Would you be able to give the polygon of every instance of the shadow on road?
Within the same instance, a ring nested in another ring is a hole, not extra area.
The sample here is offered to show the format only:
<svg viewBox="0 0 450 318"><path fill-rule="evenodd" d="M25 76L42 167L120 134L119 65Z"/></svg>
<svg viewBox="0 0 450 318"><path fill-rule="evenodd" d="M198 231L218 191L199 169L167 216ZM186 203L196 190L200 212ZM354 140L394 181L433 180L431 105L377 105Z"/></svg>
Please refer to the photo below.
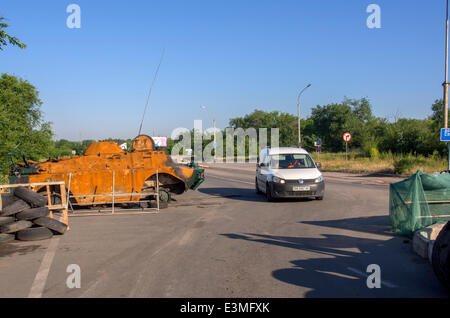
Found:
<svg viewBox="0 0 450 318"><path fill-rule="evenodd" d="M201 193L213 196L227 198L237 200L247 201L262 202L266 200L264 196L256 194L254 189L242 188L236 188L232 187L228 188L216 187L214 188L200 188L197 190Z"/></svg>
<svg viewBox="0 0 450 318"><path fill-rule="evenodd" d="M389 216L376 216L355 218L341 219L334 220L314 221L303 221L298 223L327 227L343 229L361 232L376 234L393 236L390 223Z"/></svg>
<svg viewBox="0 0 450 318"><path fill-rule="evenodd" d="M234 188L236 187L226 188L218 187L216 188L202 188L198 189L199 192L205 194L213 196L227 198L235 200L247 201L258 202L266 202L267 200L264 194L256 194L255 189L243 188ZM287 199L278 199L274 201L277 203L306 201L304 202L312 201L316 201L311 198L295 198L291 199L289 198Z"/></svg>
<svg viewBox="0 0 450 318"><path fill-rule="evenodd" d="M277 236L246 233L244 234L220 234L228 238L252 242L303 251L303 258L291 261L292 267L274 270L271 274L275 279L288 284L312 289L306 293L305 297L446 297L446 292L436 279L428 262L412 253L410 244L405 244L402 238L390 236L387 240L331 234L323 234L321 238ZM380 289L368 289L366 281L371 272L367 274L367 267L371 264L378 264L381 269L381 280L382 284ZM316 225L350 229L355 225L364 223L368 218L357 218L347 223L342 220L343 223L333 221L313 222L302 222ZM364 229L371 233L380 233L380 229L384 234L385 228L384 219L375 217L374 229L369 224Z"/></svg>

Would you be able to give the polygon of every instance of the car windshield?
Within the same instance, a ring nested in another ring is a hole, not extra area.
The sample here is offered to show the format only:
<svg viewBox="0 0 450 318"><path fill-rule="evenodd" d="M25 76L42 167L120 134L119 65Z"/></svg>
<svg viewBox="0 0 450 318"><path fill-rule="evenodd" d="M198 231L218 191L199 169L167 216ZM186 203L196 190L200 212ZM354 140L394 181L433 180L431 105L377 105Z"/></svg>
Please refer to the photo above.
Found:
<svg viewBox="0 0 450 318"><path fill-rule="evenodd" d="M315 168L315 164L311 158L308 154L281 154L277 155L270 155L270 166L275 169L292 169L311 168Z"/></svg>

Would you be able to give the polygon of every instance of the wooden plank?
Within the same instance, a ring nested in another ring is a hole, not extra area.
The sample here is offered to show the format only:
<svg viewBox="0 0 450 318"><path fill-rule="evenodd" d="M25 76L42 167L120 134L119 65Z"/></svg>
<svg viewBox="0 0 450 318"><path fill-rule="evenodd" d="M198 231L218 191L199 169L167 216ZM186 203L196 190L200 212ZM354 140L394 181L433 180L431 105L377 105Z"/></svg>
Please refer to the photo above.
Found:
<svg viewBox="0 0 450 318"><path fill-rule="evenodd" d="M120 194L115 193L114 196L115 197L134 196L142 196L153 195L157 195L157 192L147 192L145 193L124 193ZM93 195L87 194L82 195L78 194L80 195L72 195L70 196L74 198L85 197L111 197L114 195L112 194L97 194ZM95 205L98 202L94 202Z"/></svg>
<svg viewBox="0 0 450 318"><path fill-rule="evenodd" d="M66 207L61 204L57 205L53 205L50 207L51 206L46 206L50 209L48 210L62 210L66 208Z"/></svg>
<svg viewBox="0 0 450 318"><path fill-rule="evenodd" d="M67 195L65 187L65 185L61 184L60 186L61 200L61 204L63 207L62 211L63 215L63 222L68 226L67 230L70 230L68 218L67 203Z"/></svg>
<svg viewBox="0 0 450 318"><path fill-rule="evenodd" d="M450 201L418 201L419 204L425 203L430 204L450 204ZM412 204L412 201L405 201L405 204Z"/></svg>
<svg viewBox="0 0 450 318"><path fill-rule="evenodd" d="M64 184L64 182L62 181L50 181L48 182L31 183L25 184L8 184L0 185L0 189L7 188L12 188L21 186L24 187L33 187L40 186L53 185L57 185Z"/></svg>
<svg viewBox="0 0 450 318"><path fill-rule="evenodd" d="M47 195L48 207L50 211L49 212L49 217L52 218L53 218L53 215L51 207L52 206L51 199L51 194L50 185L46 185Z"/></svg>
<svg viewBox="0 0 450 318"><path fill-rule="evenodd" d="M437 218L446 217L450 217L450 215L436 215L434 216L420 216L417 218Z"/></svg>

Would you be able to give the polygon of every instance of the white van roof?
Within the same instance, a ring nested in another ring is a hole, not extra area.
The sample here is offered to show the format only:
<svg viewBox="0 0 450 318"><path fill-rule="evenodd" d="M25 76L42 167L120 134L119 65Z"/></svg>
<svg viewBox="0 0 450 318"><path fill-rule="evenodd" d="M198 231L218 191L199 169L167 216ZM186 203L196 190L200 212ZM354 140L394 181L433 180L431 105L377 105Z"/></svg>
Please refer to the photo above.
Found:
<svg viewBox="0 0 450 318"><path fill-rule="evenodd" d="M287 154L308 154L308 153L305 149L296 147L275 147L271 148L267 148L269 152L268 154L270 155Z"/></svg>

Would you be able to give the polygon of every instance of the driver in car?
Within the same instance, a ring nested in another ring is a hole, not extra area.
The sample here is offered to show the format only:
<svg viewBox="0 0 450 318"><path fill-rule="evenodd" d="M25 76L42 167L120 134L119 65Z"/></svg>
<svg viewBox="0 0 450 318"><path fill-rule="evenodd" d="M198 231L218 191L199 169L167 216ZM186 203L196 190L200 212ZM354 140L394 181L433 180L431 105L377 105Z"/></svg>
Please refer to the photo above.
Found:
<svg viewBox="0 0 450 318"><path fill-rule="evenodd" d="M289 164L288 168L296 168L301 166L301 164L299 160L295 159L292 157Z"/></svg>

